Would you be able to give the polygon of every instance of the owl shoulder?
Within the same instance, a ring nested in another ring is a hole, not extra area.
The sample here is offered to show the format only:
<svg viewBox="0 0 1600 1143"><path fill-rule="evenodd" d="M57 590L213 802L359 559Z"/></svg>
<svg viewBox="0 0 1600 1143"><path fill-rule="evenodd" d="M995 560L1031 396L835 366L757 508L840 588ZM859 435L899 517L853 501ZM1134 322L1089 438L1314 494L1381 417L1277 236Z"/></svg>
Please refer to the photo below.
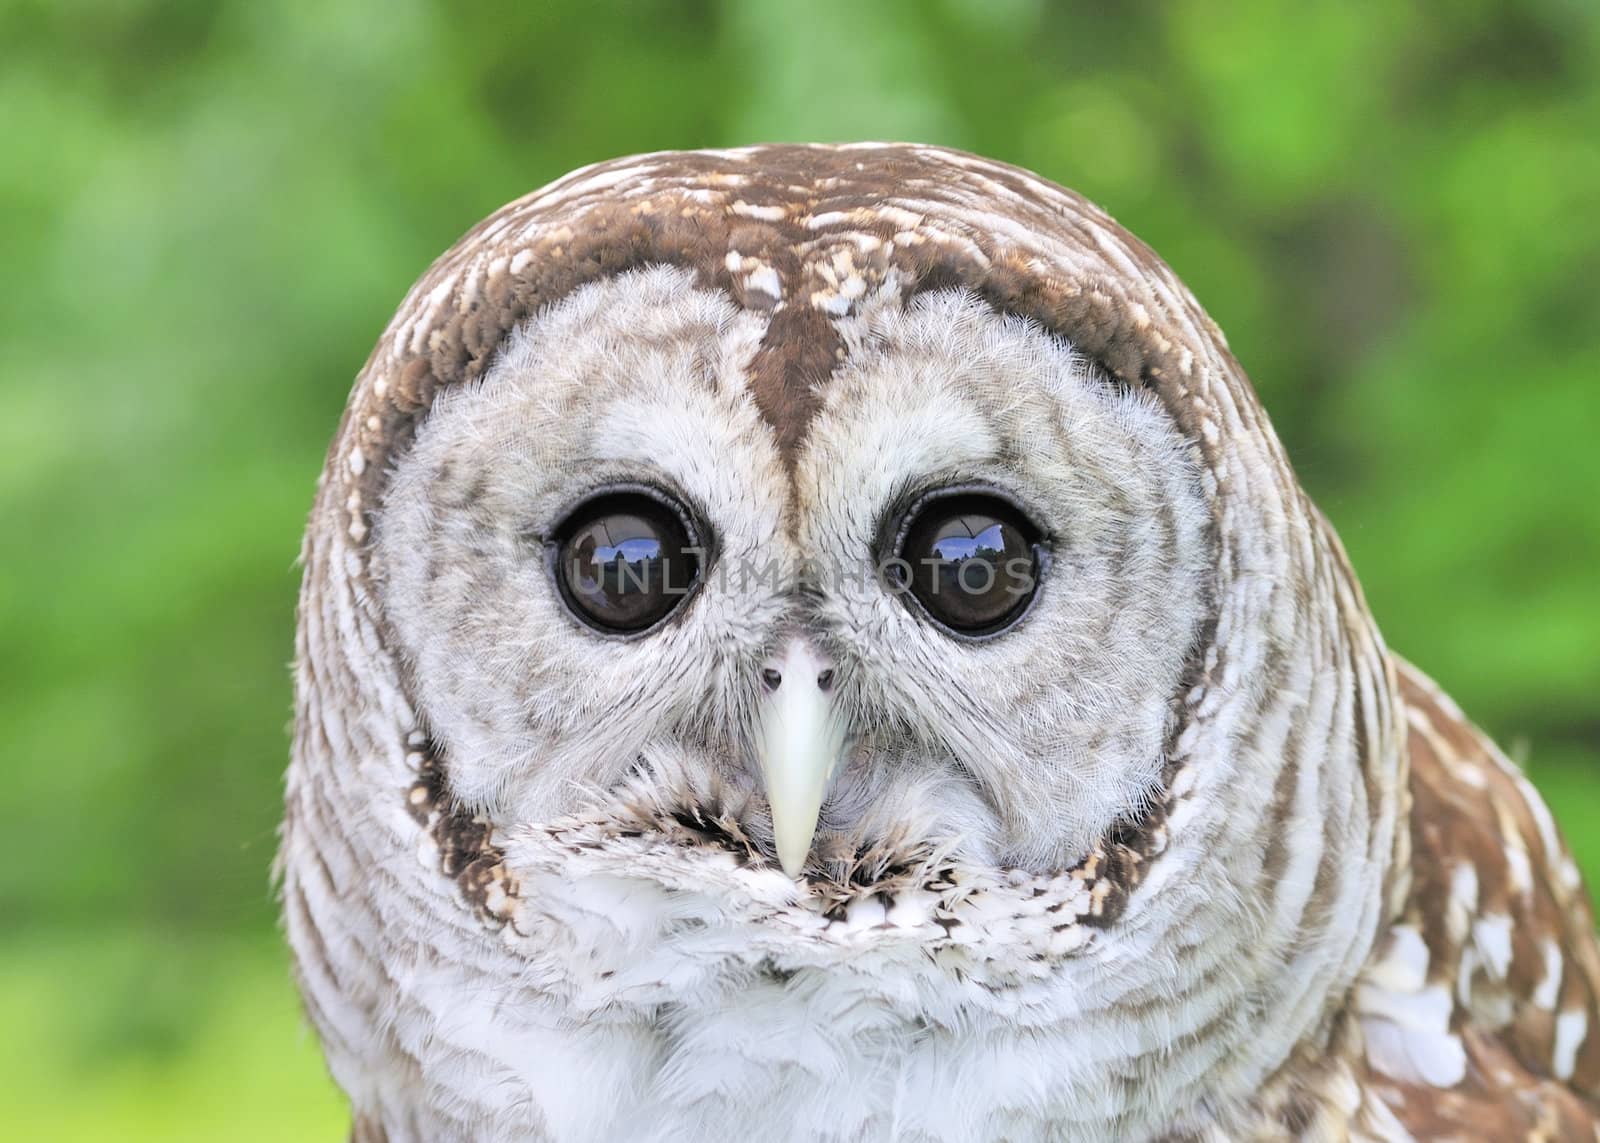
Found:
<svg viewBox="0 0 1600 1143"><path fill-rule="evenodd" d="M1600 946L1583 880L1545 802L1520 770L1426 675L1397 657L1395 667L1408 730L1411 839L1408 883L1403 913L1382 938L1356 992L1355 1007L1364 1032L1366 1064L1377 1095L1416 1138L1600 1140Z"/></svg>

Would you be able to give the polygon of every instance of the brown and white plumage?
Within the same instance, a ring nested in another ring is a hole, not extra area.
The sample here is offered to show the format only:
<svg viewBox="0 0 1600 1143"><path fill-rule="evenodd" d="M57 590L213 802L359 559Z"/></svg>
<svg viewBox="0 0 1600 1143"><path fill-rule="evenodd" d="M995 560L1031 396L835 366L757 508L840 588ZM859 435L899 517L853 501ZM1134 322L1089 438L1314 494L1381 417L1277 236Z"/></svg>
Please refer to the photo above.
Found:
<svg viewBox="0 0 1600 1143"><path fill-rule="evenodd" d="M414 286L354 386L305 538L295 723L282 856L285 914L303 993L364 1138L1442 1138L1600 1138L1600 959L1582 886L1536 793L1433 686L1386 651L1335 536L1304 494L1225 339L1166 266L1091 204L1023 171L939 148L869 145L650 155L596 165L508 206L473 230ZM569 624L530 548L592 471L671 486L716 532L712 565L759 553L841 559L870 546L892 504L927 484L999 486L1042 520L1053 564L1016 629L979 643L949 639L895 601L812 584L794 591L707 584L657 636L607 643ZM794 880L778 869L761 734L760 667L796 638L838 668L835 704L849 741Z"/></svg>

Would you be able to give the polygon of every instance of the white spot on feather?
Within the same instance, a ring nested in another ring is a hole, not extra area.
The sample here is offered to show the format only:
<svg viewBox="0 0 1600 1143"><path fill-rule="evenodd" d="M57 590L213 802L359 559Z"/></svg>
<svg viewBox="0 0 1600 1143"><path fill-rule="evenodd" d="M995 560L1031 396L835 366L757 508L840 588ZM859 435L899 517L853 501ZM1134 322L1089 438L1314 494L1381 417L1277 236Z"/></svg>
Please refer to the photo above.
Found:
<svg viewBox="0 0 1600 1143"><path fill-rule="evenodd" d="M1376 988L1392 992L1417 992L1425 986L1430 959L1429 951L1420 933L1414 926L1396 925L1391 930L1383 955L1368 968L1365 979Z"/></svg>
<svg viewBox="0 0 1600 1143"><path fill-rule="evenodd" d="M1576 1069L1576 1060L1588 1033L1587 1014L1581 1009L1561 1013L1556 1019L1555 1042L1553 1056L1553 1069L1557 1078L1563 1081L1571 1080Z"/></svg>
<svg viewBox="0 0 1600 1143"><path fill-rule="evenodd" d="M1473 939L1484 966L1495 979L1504 980L1508 975L1512 959L1512 923L1510 917L1503 914L1492 914L1479 919L1473 926Z"/></svg>
<svg viewBox="0 0 1600 1143"><path fill-rule="evenodd" d="M781 221L787 216L787 209L781 205L756 205L741 200L733 203L731 207L732 212L738 215L765 221Z"/></svg>
<svg viewBox="0 0 1600 1143"><path fill-rule="evenodd" d="M1567 857L1560 866L1560 875L1563 885L1570 891L1576 891L1581 885L1581 875L1574 861Z"/></svg>
<svg viewBox="0 0 1600 1143"><path fill-rule="evenodd" d="M1398 925L1391 929L1381 956L1368 969L1354 996L1366 1035L1368 1060L1377 1070L1399 1081L1448 1088L1464 1079L1466 1064L1465 1048L1449 1027L1455 1001L1445 984L1426 985L1431 952L1415 926Z"/></svg>
<svg viewBox="0 0 1600 1143"><path fill-rule="evenodd" d="M1532 1000L1536 1007L1546 1011L1553 1011L1558 1000L1560 985L1562 981L1563 960L1559 946L1556 941L1547 937L1541 943L1545 964L1544 976L1532 995Z"/></svg>
<svg viewBox="0 0 1600 1143"><path fill-rule="evenodd" d="M1419 1031L1388 1020L1370 1019L1364 1021L1368 1060L1378 1071L1402 1083L1423 1084L1439 1088L1453 1088L1465 1078L1467 1062L1465 1050L1459 1038L1451 1034Z"/></svg>
<svg viewBox="0 0 1600 1143"><path fill-rule="evenodd" d="M1451 940L1458 943L1464 940L1473 915L1478 909L1480 888L1476 867L1468 861L1457 864L1452 874L1446 921L1448 933Z"/></svg>
<svg viewBox="0 0 1600 1143"><path fill-rule="evenodd" d="M1530 862L1527 852L1519 843L1507 845L1504 851L1511 889L1520 896L1526 896L1532 891L1533 881Z"/></svg>
<svg viewBox="0 0 1600 1143"><path fill-rule="evenodd" d="M746 286L749 291L765 293L775 299L782 297L781 282L775 269L769 265L764 265L749 274L746 280Z"/></svg>

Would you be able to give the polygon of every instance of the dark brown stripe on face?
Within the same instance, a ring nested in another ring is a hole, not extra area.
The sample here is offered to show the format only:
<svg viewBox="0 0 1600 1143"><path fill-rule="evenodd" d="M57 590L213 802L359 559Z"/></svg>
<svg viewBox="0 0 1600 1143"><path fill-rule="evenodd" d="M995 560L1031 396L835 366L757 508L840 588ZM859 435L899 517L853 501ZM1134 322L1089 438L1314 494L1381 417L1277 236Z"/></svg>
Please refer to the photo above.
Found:
<svg viewBox="0 0 1600 1143"><path fill-rule="evenodd" d="M790 186L769 205L793 213L781 222L741 223L728 229L725 261L717 267L719 281L744 308L770 311L769 325L749 366L748 387L760 415L772 430L782 465L791 474L806 433L822 404L822 389L845 354L842 341L831 319L808 301L804 257L807 234L793 219L816 206L815 194L800 195L803 186ZM784 297L773 297L756 282L770 287L770 276L751 273L758 266L775 274ZM742 267L734 271L729 263Z"/></svg>
<svg viewBox="0 0 1600 1143"><path fill-rule="evenodd" d="M822 390L843 353L842 342L832 322L822 312L804 305L784 307L776 312L749 369L749 387L758 410L773 431L776 445L785 470L791 472L811 423L823 404Z"/></svg>

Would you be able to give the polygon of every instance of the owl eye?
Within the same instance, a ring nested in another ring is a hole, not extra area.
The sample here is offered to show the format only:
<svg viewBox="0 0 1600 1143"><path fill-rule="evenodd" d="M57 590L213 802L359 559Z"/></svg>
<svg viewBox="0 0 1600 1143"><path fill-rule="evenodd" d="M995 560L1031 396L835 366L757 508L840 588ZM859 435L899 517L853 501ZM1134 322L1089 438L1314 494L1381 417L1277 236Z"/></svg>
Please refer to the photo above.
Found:
<svg viewBox="0 0 1600 1143"><path fill-rule="evenodd" d="M554 574L564 603L579 620L605 633L638 633L658 624L681 605L698 581L700 551L690 517L682 506L651 490L608 492L580 504L554 532Z"/></svg>
<svg viewBox="0 0 1600 1143"><path fill-rule="evenodd" d="M933 494L914 505L901 524L890 569L898 583L934 621L956 633L968 636L995 634L1019 620L1037 591L1042 560L1039 530L1011 502L992 494L959 490Z"/></svg>

